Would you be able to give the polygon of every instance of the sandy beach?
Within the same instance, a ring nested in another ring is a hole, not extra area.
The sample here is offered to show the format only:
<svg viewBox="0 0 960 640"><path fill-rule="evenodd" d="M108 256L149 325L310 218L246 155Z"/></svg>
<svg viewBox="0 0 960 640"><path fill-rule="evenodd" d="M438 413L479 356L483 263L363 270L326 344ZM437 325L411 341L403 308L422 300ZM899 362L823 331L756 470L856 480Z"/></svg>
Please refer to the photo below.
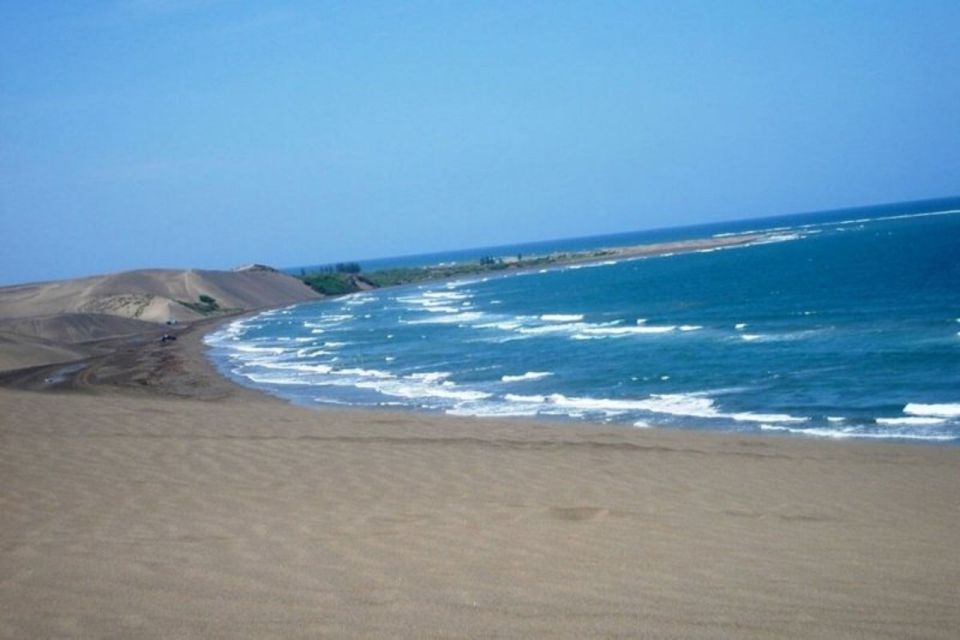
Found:
<svg viewBox="0 0 960 640"><path fill-rule="evenodd" d="M213 323L185 327L176 343L131 342L50 384L54 366L4 375L0 392L0 481L3 519L0 528L0 636L7 638L602 637L714 638L825 637L954 638L960 628L960 507L960 448L918 446L452 418L440 415L303 409L237 386L218 376L203 354L202 335Z"/></svg>

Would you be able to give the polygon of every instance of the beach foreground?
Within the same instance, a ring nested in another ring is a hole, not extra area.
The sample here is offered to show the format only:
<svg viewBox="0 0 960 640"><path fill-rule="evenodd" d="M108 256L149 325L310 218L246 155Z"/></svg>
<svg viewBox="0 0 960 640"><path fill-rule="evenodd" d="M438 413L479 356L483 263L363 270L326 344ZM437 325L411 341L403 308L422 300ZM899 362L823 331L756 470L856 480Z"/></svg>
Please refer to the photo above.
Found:
<svg viewBox="0 0 960 640"><path fill-rule="evenodd" d="M0 637L531 637L955 637L960 629L960 507L960 448L934 447L465 419L431 415L305 409L231 385L204 360L199 327L187 330L175 344L131 347L41 392L43 371L8 379L0 394L0 510Z"/></svg>

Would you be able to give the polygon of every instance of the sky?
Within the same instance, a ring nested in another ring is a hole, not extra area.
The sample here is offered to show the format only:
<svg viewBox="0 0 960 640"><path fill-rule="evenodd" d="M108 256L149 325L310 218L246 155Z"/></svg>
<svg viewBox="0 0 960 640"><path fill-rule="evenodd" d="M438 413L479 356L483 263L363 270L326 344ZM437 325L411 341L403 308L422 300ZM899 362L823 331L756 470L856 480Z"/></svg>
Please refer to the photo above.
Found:
<svg viewBox="0 0 960 640"><path fill-rule="evenodd" d="M960 194L960 4L954 0L743 2L544 1L420 2L252 2L205 0L126 0L82 2L0 0L0 285L151 267L228 268L253 261L284 267L646 229Z"/></svg>

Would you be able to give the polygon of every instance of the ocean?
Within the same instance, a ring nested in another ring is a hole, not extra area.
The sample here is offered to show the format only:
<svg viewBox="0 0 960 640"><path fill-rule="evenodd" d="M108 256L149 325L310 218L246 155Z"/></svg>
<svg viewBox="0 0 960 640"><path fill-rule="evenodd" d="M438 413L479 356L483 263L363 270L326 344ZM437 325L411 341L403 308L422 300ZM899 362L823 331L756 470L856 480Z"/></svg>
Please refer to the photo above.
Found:
<svg viewBox="0 0 960 640"><path fill-rule="evenodd" d="M486 255L531 255L768 231L774 236L746 246L611 261L385 289L274 310L232 322L206 338L211 357L226 376L297 403L422 410L456 415L564 419L642 428L672 427L839 438L862 438L960 444L960 198L955 198L652 231L383 260L364 268L460 261Z"/></svg>

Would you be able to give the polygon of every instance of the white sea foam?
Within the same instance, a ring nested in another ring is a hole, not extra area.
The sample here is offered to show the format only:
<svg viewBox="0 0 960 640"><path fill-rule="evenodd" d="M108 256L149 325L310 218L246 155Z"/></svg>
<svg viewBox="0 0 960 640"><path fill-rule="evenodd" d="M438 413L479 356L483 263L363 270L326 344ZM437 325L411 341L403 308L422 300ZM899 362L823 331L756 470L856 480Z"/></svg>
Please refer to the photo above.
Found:
<svg viewBox="0 0 960 640"><path fill-rule="evenodd" d="M908 403L903 410L904 413L917 416L931 416L947 418L953 418L960 417L960 403L942 403L934 404Z"/></svg>
<svg viewBox="0 0 960 640"><path fill-rule="evenodd" d="M612 266L618 264L618 260L605 260L598 262L592 262L580 265L576 265L574 266L585 268L596 268L601 267Z"/></svg>
<svg viewBox="0 0 960 640"><path fill-rule="evenodd" d="M727 415L735 421L748 422L764 422L787 423L796 423L807 422L808 418L797 417L786 414L762 414L750 412L742 412Z"/></svg>
<svg viewBox="0 0 960 640"><path fill-rule="evenodd" d="M332 374L339 375L354 376L367 378L390 379L396 378L391 373L374 369L352 368L345 368L331 371Z"/></svg>
<svg viewBox="0 0 960 640"><path fill-rule="evenodd" d="M421 372L410 374L404 377L413 380L415 380L426 383L436 383L445 381L450 377L451 373L449 372L440 371L438 372Z"/></svg>
<svg viewBox="0 0 960 640"><path fill-rule="evenodd" d="M400 321L404 324L412 325L429 324L452 324L467 323L479 320L486 315L482 312L460 312L447 315L431 317L423 319Z"/></svg>
<svg viewBox="0 0 960 640"><path fill-rule="evenodd" d="M863 438L870 439L901 439L935 441L946 441L955 440L954 436L943 434L927 434L912 432L888 432L878 433L864 432L856 427L827 428L823 427L805 428L796 428L763 424L759 427L765 431L775 431L792 433L802 435L832 438L837 439Z"/></svg>
<svg viewBox="0 0 960 640"><path fill-rule="evenodd" d="M946 422L945 418L927 417L897 417L895 418L877 418L875 423L885 426L933 426L942 424Z"/></svg>
<svg viewBox="0 0 960 640"><path fill-rule="evenodd" d="M515 331L521 334L528 335L534 335L557 334L570 333L587 327L587 323L581 323L572 322L568 323L556 323L538 326L521 326L516 328Z"/></svg>
<svg viewBox="0 0 960 640"><path fill-rule="evenodd" d="M570 397L560 394L551 394L545 397L545 402L558 407L580 409L587 411L614 412L632 411L645 408L644 401L620 399L581 397Z"/></svg>
<svg viewBox="0 0 960 640"><path fill-rule="evenodd" d="M749 412L724 413L718 410L712 399L704 394L704 393L653 394L645 400L633 401L630 407L622 407L637 409L657 413L686 417L692 417L712 419L729 419L740 422L772 422L793 423L806 422L807 418L793 416L785 414L764 414Z"/></svg>
<svg viewBox="0 0 960 640"><path fill-rule="evenodd" d="M735 328L737 331L741 331L745 329L747 327L747 323L737 323L736 325L735 323Z"/></svg>
<svg viewBox="0 0 960 640"><path fill-rule="evenodd" d="M821 334L825 330L819 329L806 330L774 334L760 334L742 333L739 335L740 339L749 342L784 342L800 340Z"/></svg>
<svg viewBox="0 0 960 640"><path fill-rule="evenodd" d="M507 321L501 321L477 324L473 326L476 328L493 328L505 331L512 331L523 326L523 322L519 320L509 320Z"/></svg>
<svg viewBox="0 0 960 640"><path fill-rule="evenodd" d="M753 246L770 244L790 241L802 239L804 235L800 233L775 233L745 244L739 246Z"/></svg>
<svg viewBox="0 0 960 640"><path fill-rule="evenodd" d="M496 402L486 402L471 401L459 403L454 407L444 411L449 415L479 417L534 417L538 412L536 408L514 405L507 405Z"/></svg>
<svg viewBox="0 0 960 640"><path fill-rule="evenodd" d="M678 330L685 332L694 331L698 330L703 329L703 325L681 325Z"/></svg>
<svg viewBox="0 0 960 640"><path fill-rule="evenodd" d="M581 314L544 314L539 316L540 320L547 322L561 322L561 323L582 321L584 316Z"/></svg>
<svg viewBox="0 0 960 640"><path fill-rule="evenodd" d="M319 374L327 374L333 371L333 367L323 364L313 364L282 362L258 361L249 363L263 369L268 369L280 371Z"/></svg>
<svg viewBox="0 0 960 640"><path fill-rule="evenodd" d="M667 333L675 330L677 327L673 325L658 326L642 325L628 327L614 327L592 326L586 327L581 331L588 335L615 336L630 335Z"/></svg>
<svg viewBox="0 0 960 640"><path fill-rule="evenodd" d="M356 387L374 390L385 395L413 399L436 398L463 401L481 400L489 397L493 394L475 390L463 389L454 387L434 385L418 381L392 380L379 380L375 381L363 381L356 383Z"/></svg>
<svg viewBox="0 0 960 640"><path fill-rule="evenodd" d="M636 401L634 408L655 413L689 417L712 418L722 417L715 407L713 400L707 397L695 394L655 394L644 400Z"/></svg>
<svg viewBox="0 0 960 640"><path fill-rule="evenodd" d="M281 347L263 347L247 344L239 344L232 347L234 350L248 353L263 353L282 354L288 352L288 349Z"/></svg>
<svg viewBox="0 0 960 640"><path fill-rule="evenodd" d="M378 300L370 294L361 293L359 294L352 294L345 297L343 304L347 306L360 306L372 303Z"/></svg>
<svg viewBox="0 0 960 640"><path fill-rule="evenodd" d="M304 347L296 351L296 357L302 359L332 354L333 353L320 347Z"/></svg>
<svg viewBox="0 0 960 640"><path fill-rule="evenodd" d="M507 393L504 397L508 402L541 404L547 401L545 396L541 395L525 395L513 394Z"/></svg>
<svg viewBox="0 0 960 640"><path fill-rule="evenodd" d="M472 297L469 293L464 292L447 290L448 291L427 291L422 294L424 298L430 299L451 300L463 300Z"/></svg>
<svg viewBox="0 0 960 640"><path fill-rule="evenodd" d="M501 381L507 383L513 382L534 380L552 376L553 372L533 371L528 371L521 375L504 375L501 377Z"/></svg>
<svg viewBox="0 0 960 640"><path fill-rule="evenodd" d="M261 384L290 385L305 384L305 381L299 378L293 377L270 375L263 375L251 373L242 374L242 375L252 381Z"/></svg>

